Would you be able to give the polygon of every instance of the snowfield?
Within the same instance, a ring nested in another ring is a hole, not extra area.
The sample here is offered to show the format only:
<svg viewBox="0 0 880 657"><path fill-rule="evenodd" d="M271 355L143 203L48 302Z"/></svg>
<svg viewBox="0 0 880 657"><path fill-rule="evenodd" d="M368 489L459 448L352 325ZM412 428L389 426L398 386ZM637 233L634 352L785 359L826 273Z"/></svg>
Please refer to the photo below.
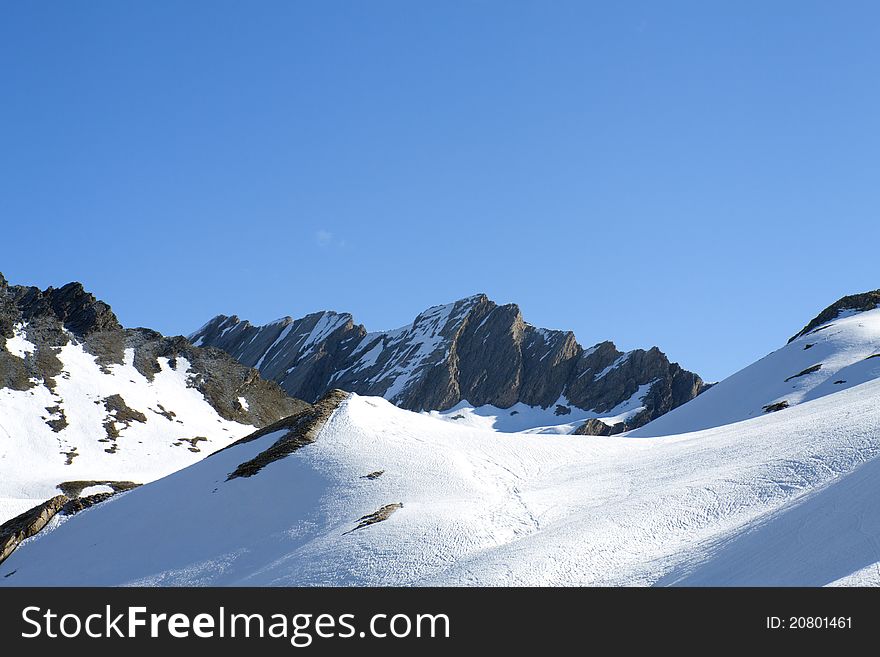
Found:
<svg viewBox="0 0 880 657"><path fill-rule="evenodd" d="M225 449L156 482L122 494L66 520L54 520L49 529L27 542L0 566L0 586L61 585L816 585L876 582L880 552L880 381L872 381L774 413L703 431L652 438L505 434L401 410L381 398L349 396L332 415L313 442L248 477L226 480L229 472L274 444L278 433ZM403 504L383 521L352 531L364 517L392 504ZM780 368L788 376L801 365L792 361ZM788 346L803 351L802 340Z"/></svg>
<svg viewBox="0 0 880 657"><path fill-rule="evenodd" d="M189 365L184 358L177 358L173 368L165 358L159 358L160 370L151 382L133 366L134 350L126 350L124 364L102 368L80 344L72 342L58 350L57 356L64 365L52 391L42 382L28 390L0 389L0 524L60 493L57 484L70 481L129 481L144 483L159 478L199 460L209 453L253 431L255 427L222 419L197 389L187 386ZM116 411L109 411L102 400L118 394L128 406L141 414L145 420L115 421ZM21 358L34 347L16 332L15 338L6 342L9 352ZM115 441L108 441L105 426L108 421L119 434ZM63 420L68 424L56 432L47 422ZM89 489L86 494L103 491Z"/></svg>

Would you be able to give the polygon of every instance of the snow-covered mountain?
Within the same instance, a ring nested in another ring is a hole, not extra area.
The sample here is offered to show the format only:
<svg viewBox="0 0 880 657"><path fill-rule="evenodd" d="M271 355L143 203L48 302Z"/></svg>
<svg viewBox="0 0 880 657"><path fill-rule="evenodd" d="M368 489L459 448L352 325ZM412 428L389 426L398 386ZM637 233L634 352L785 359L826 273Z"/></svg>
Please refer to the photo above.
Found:
<svg viewBox="0 0 880 657"><path fill-rule="evenodd" d="M312 410L263 431L166 478L125 493L71 517L58 517L0 566L0 586L45 585L588 585L733 584L811 585L880 583L880 497L880 381L872 381L777 412L706 431L655 438L512 435L463 426L397 408L382 398L332 394Z"/></svg>
<svg viewBox="0 0 880 657"><path fill-rule="evenodd" d="M189 337L196 344L220 348L282 386L290 394L312 402L333 388L385 398L404 409L434 412L452 421L462 421L503 431L533 429L537 431L603 433L637 427L692 399L706 387L698 376L669 361L658 348L621 352L609 341L584 350L571 332L537 328L525 322L517 305L498 305L481 294L452 303L428 308L409 325L393 331L368 332L348 314L320 312L295 320L289 317L261 326L220 314ZM589 417L606 420L582 428Z"/></svg>
<svg viewBox="0 0 880 657"><path fill-rule="evenodd" d="M801 403L841 391L880 377L880 290L842 298L824 310L812 320L784 346L714 386L695 399L635 431L630 435L646 437L688 432L727 424L793 407Z"/></svg>
<svg viewBox="0 0 880 657"><path fill-rule="evenodd" d="M787 345L677 409L624 436L535 435L535 425L558 417L554 407L517 401L504 408L491 395L441 411L403 410L381 396L363 396L332 390L314 404L232 443L198 462L161 479L104 499L100 481L79 481L94 495L67 514L68 500L52 498L6 531L14 551L0 566L0 586L83 585L880 585L880 363L880 291L841 299L806 325ZM75 399L74 380L92 395L76 405L100 410L104 454L88 453L105 461L136 447L124 439L136 413L162 415L171 399L148 388L137 375L181 399L188 389L179 371L198 361L199 348L153 360L157 351L140 352L142 332L126 332L118 362L106 360L102 345L117 342L100 334L119 332L97 301L88 312L75 312L51 290L41 293L52 313L32 316L21 289L11 294L16 310L1 349L7 380L29 388L1 392L31 394L44 406L49 392ZM351 361L376 348L375 372L390 372L379 393L406 377L391 399L400 404L421 388L435 394L451 353L458 354L491 319L474 326L468 316L482 302L477 298L430 310L405 331L371 335L321 315L268 330L232 320L207 331L213 341L239 330L242 345L264 341L261 367L281 357L285 342L315 374L344 352ZM55 316L67 341L55 348L43 346L39 317ZM655 388L651 379L605 415L623 418ZM634 356L623 354L583 373L597 382L627 366ZM572 392L571 380L550 369L551 395ZM469 390L466 360L456 355L455 388ZM22 379L8 363L44 368L40 379ZM12 455L38 476L46 469L35 455ZM538 330L523 324L518 344L521 356ZM412 354L411 367L395 374L393 354ZM51 432L61 418L48 407L40 420ZM100 377L113 377L119 399L99 387ZM50 466L46 488L70 466ZM22 525L43 530L19 545ZM575 366L595 354L574 345ZM360 374L328 367L335 381ZM247 411L259 398L243 396L238 409ZM522 373L515 386L518 400L529 378ZM168 425L162 424L154 440L167 440ZM53 447L43 439L37 443L47 455ZM140 371L151 362L152 380ZM136 388L119 388L127 377Z"/></svg>
<svg viewBox="0 0 880 657"><path fill-rule="evenodd" d="M276 384L262 380L254 369L245 367L219 350L195 348L182 337L168 338L148 329L123 329L108 305L95 299L77 283L42 290L32 287L10 286L0 274L0 523L63 492L72 497L87 496L150 481L190 464L262 426L298 411L308 405L285 394Z"/></svg>

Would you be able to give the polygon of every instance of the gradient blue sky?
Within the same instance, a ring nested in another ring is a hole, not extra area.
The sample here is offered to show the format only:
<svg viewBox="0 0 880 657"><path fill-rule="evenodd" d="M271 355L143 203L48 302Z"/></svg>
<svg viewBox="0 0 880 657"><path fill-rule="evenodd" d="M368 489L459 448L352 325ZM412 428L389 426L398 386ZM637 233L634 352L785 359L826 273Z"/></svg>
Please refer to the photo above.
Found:
<svg viewBox="0 0 880 657"><path fill-rule="evenodd" d="M609 338L625 349L658 345L674 359L708 379L720 379L779 346L823 307L844 294L880 287L880 3L787 1L675 2L352 1L290 2L157 1L3 2L0 11L0 269L12 283L49 286L77 279L114 307L124 324L149 326L169 334L188 333L219 312L261 321L323 309L346 310L372 330L402 326L427 306L483 291L498 302L518 302L530 323L573 330L585 346Z"/></svg>

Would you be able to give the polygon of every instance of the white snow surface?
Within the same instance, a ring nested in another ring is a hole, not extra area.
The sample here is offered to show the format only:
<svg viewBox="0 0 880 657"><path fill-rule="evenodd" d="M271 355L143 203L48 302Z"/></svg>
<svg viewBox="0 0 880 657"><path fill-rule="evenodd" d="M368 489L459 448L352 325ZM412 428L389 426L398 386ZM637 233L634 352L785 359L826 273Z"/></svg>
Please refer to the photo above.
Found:
<svg viewBox="0 0 880 657"><path fill-rule="evenodd" d="M108 493L113 493L114 489L110 486L104 485L91 485L93 486L88 486L82 489L80 493L80 497L85 497L97 494Z"/></svg>
<svg viewBox="0 0 880 657"><path fill-rule="evenodd" d="M880 561L865 567L847 576L828 584L828 586L835 587L880 587Z"/></svg>
<svg viewBox="0 0 880 657"><path fill-rule="evenodd" d="M609 411L602 413L591 410L587 411L573 405L563 396L546 408L538 406L529 406L520 402L509 408L504 409L490 405L486 405L475 407L465 400L445 411L425 411L427 415L464 426L508 433L561 434L571 434L588 419L597 418L609 425L624 422L645 408L641 403L653 384L652 382L642 386L628 399ZM557 415L557 406L568 408L571 413Z"/></svg>
<svg viewBox="0 0 880 657"><path fill-rule="evenodd" d="M13 336L6 339L6 350L13 355L23 359L29 354L34 353L36 346L27 339L24 332L24 325L18 324L13 327Z"/></svg>
<svg viewBox="0 0 880 657"><path fill-rule="evenodd" d="M681 433L719 426L764 415L766 406L785 401L789 407L850 388L880 377L880 357L870 357L880 354L880 308L858 313L843 313L834 320L795 340L719 383L692 400L629 434L642 437ZM817 371L797 376L816 365L822 365ZM784 414L789 410L776 411Z"/></svg>
<svg viewBox="0 0 880 657"><path fill-rule="evenodd" d="M654 438L545 436L497 433L406 411L380 398L351 396L336 410L313 442L248 478L225 479L236 466L271 446L278 436L270 435L217 453L181 471L86 510L26 543L0 566L0 586L45 585L582 585L731 584L816 585L856 583L876 578L880 552L880 381L872 381L780 412L698 432ZM404 506L383 522L350 532L363 516L394 502ZM364 476L379 469L385 473L372 481ZM76 555L76 568L69 568L68 555Z"/></svg>
<svg viewBox="0 0 880 657"><path fill-rule="evenodd" d="M189 363L180 357L173 369L166 359L158 359L161 369L150 382L133 366L134 350L126 350L124 364L109 366L109 375L103 372L93 357L78 344L71 343L56 351L64 369L56 378L54 393L42 382L27 391L0 389L0 523L5 521L60 493L58 483L77 480L149 482L195 462L212 452L253 431L254 427L222 419L197 389L187 386ZM129 426L116 422L120 433L115 454L106 452L112 443L98 441L106 436L103 424L111 418L101 400L113 394L120 394L127 405L147 417L146 423L134 421ZM69 425L56 433L45 421L60 418L60 413L47 410L57 406L63 411ZM179 440L205 436L209 441L198 443L199 452L189 451L190 444ZM77 453L69 466L64 453L73 451ZM176 414L172 420L166 417L159 405ZM18 337L21 346L27 340Z"/></svg>

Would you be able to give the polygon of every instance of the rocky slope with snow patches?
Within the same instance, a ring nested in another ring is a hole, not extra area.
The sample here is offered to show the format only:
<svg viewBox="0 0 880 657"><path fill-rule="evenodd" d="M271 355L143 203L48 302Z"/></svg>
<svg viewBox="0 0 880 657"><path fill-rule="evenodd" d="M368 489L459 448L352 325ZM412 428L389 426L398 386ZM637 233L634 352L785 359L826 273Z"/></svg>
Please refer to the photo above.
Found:
<svg viewBox="0 0 880 657"><path fill-rule="evenodd" d="M328 400L335 408L318 426L310 414L242 441L166 478L122 494L73 517L56 519L0 566L0 585L575 585L750 584L819 585L865 582L880 566L880 497L880 381L872 381L777 413L705 431L659 438L542 436L501 433L463 426L397 408L382 398L351 396ZM262 466L250 476L232 476L254 461ZM76 555L77 568L69 568L69 555Z"/></svg>
<svg viewBox="0 0 880 657"><path fill-rule="evenodd" d="M656 348L622 353L609 341L584 350L571 332L537 328L525 322L517 305L497 305L482 294L425 310L408 326L392 331L368 332L349 315L323 311L295 320L289 317L260 327L232 316L219 315L189 337L195 344L218 347L277 382L292 395L313 401L332 388L385 398L404 409L437 412L451 421L470 418L499 430L550 427L548 431L573 431L589 418L608 418L610 423L626 422L626 428L637 427L692 399L705 388L701 378L671 362Z"/></svg>
<svg viewBox="0 0 880 657"><path fill-rule="evenodd" d="M776 412L782 412L801 403L841 391L880 377L880 290L842 298L824 310L784 346L714 386L695 399L634 432L634 436L654 436L688 432L731 423Z"/></svg>
<svg viewBox="0 0 880 657"><path fill-rule="evenodd" d="M195 348L184 337L168 338L148 329L123 329L108 305L94 298L77 283L46 289L11 285L0 275L0 523L58 494L61 483L76 481L145 483L185 466L261 426L303 409L307 404L286 395L276 384L263 380L255 370L245 367L220 350Z"/></svg>

